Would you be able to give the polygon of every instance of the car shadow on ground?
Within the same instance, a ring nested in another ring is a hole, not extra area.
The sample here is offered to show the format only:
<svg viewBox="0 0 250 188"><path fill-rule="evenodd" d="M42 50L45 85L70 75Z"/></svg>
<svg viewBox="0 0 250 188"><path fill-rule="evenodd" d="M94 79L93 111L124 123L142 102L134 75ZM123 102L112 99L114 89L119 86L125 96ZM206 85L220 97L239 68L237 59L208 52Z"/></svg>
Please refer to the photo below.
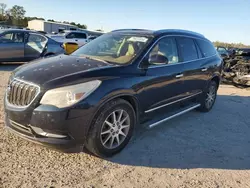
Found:
<svg viewBox="0 0 250 188"><path fill-rule="evenodd" d="M228 96L220 95L218 98L213 110L208 113L202 113L195 111L188 113L150 130L146 130L136 131L135 136L128 145L122 152L107 160L116 163L134 166L141 166L157 168L175 168L179 169L202 168L231 169L250 169L250 118L249 113L250 101L250 97L232 96Z"/></svg>
<svg viewBox="0 0 250 188"><path fill-rule="evenodd" d="M16 69L18 67L24 63L0 63L0 71L12 71Z"/></svg>

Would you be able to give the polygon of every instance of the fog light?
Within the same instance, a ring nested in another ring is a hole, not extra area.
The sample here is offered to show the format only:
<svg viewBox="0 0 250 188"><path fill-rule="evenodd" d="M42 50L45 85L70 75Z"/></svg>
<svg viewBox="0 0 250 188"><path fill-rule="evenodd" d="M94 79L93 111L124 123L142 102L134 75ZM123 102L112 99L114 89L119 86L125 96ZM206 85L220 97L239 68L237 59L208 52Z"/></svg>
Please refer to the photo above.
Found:
<svg viewBox="0 0 250 188"><path fill-rule="evenodd" d="M30 126L35 133L42 136L54 138L65 138L68 136L64 135L51 133L46 132L40 128L36 127Z"/></svg>

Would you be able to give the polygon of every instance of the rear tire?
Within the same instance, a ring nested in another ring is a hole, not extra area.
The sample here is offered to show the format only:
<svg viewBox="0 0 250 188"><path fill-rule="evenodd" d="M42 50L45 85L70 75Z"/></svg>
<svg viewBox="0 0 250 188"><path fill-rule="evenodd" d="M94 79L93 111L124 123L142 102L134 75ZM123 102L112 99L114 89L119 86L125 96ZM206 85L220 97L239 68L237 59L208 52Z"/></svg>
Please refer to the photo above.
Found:
<svg viewBox="0 0 250 188"><path fill-rule="evenodd" d="M198 109L199 111L204 112L209 112L212 108L216 100L217 96L218 84L214 81L212 80L209 84L207 88L202 94L202 95L199 100L199 101L201 105Z"/></svg>
<svg viewBox="0 0 250 188"><path fill-rule="evenodd" d="M134 128L136 121L135 111L130 103L122 99L117 99L109 102L104 105L99 111L93 121L85 144L86 148L92 153L100 157L110 157L119 152L127 145L129 141L132 136Z"/></svg>

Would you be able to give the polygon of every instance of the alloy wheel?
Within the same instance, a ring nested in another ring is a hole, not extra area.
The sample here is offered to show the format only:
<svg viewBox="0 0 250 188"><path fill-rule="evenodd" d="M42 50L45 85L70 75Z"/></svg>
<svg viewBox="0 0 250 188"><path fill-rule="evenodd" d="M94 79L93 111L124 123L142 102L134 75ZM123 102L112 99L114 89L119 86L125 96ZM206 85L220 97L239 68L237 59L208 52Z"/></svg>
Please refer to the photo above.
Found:
<svg viewBox="0 0 250 188"><path fill-rule="evenodd" d="M114 149L121 145L127 136L130 128L130 119L129 115L125 110L119 109L120 110L116 110L109 114L102 126L100 136L102 145L106 148L109 149Z"/></svg>
<svg viewBox="0 0 250 188"><path fill-rule="evenodd" d="M205 104L208 109L211 108L215 101L216 95L216 87L213 85L209 87L209 92L208 90Z"/></svg>

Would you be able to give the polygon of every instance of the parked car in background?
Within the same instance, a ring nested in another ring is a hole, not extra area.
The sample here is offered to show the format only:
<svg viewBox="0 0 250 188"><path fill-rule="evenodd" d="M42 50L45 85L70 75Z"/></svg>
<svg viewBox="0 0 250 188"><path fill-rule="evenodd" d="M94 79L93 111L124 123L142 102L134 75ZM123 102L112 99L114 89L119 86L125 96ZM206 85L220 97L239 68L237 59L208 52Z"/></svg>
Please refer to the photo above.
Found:
<svg viewBox="0 0 250 188"><path fill-rule="evenodd" d="M216 48L216 49L220 55L223 59L228 59L230 57L229 54L229 53L225 47L219 46L217 47Z"/></svg>
<svg viewBox="0 0 250 188"><path fill-rule="evenodd" d="M64 49L63 48L62 43L57 42L42 34L38 32L28 30L12 29L7 29L5 30L0 30L0 62L19 62L24 61L24 62L33 60L41 57L45 57L59 54L64 53Z"/></svg>
<svg viewBox="0 0 250 188"><path fill-rule="evenodd" d="M88 38L88 42L89 42L97 38L97 36L89 36Z"/></svg>
<svg viewBox="0 0 250 188"><path fill-rule="evenodd" d="M109 157L121 151L128 143L133 133L134 128L141 124L145 127L152 128L164 122L194 109L206 112L211 110L215 102L220 81L220 76L222 69L222 61L211 42L202 35L193 32L180 30L161 30L157 31L130 29L126 30L117 30L103 35L99 37L68 55L63 55L39 60L35 63L25 65L15 70L10 78L5 100L6 124L9 129L24 138L63 150L84 146L93 153L99 156Z"/></svg>
<svg viewBox="0 0 250 188"><path fill-rule="evenodd" d="M234 58L238 49L236 48L230 48L226 51L228 51L229 55L230 58Z"/></svg>
<svg viewBox="0 0 250 188"><path fill-rule="evenodd" d="M49 37L59 42L64 43L77 43L79 47L85 45L88 41L88 34L86 32L80 31L66 30L62 33L59 33L55 35L46 35Z"/></svg>

